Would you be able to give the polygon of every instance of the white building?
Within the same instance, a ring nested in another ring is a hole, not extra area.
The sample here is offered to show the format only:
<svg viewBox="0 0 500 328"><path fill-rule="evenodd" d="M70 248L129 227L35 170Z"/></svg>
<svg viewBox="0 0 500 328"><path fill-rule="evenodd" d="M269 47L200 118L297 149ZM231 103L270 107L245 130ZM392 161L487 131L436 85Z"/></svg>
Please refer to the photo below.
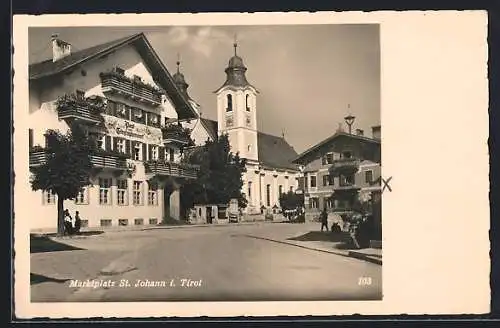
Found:
<svg viewBox="0 0 500 328"><path fill-rule="evenodd" d="M260 132L257 125L258 105L258 97L259 91L247 81L245 74L247 69L244 64L242 58L237 55L237 45L234 43L234 55L230 59L226 70L226 81L215 92L217 107L217 121L203 118L199 106L189 96L187 92L188 85L183 76L178 70L174 77L179 89L191 102L197 113L197 119L182 120L183 124L193 129L191 136L197 145L202 145L208 138L212 139L224 133L228 134L232 152L238 152L241 157L247 159L247 172L243 175L244 191L248 201L247 213L252 214L261 213L264 209L271 209L279 207L279 194L297 190L299 173L298 166L292 163L297 154L284 138Z"/></svg>
<svg viewBox="0 0 500 328"><path fill-rule="evenodd" d="M85 226L101 226L157 224L165 217L179 218L179 187L185 180L197 177L195 169L179 164L180 150L188 140L175 127L166 127L166 123L173 119L196 118L196 113L189 102L179 91L172 77L157 55L144 35L141 33L72 53L71 45L57 38L53 37L53 58L29 66L29 113L30 167L42 164L46 155L42 149L45 143L44 134L47 129L56 129L62 132L68 131L68 121L77 121L84 125L89 133L97 136L102 150L92 156L94 171L91 178L92 185L88 187L74 200L65 201L63 206L72 212L79 211ZM33 207L32 230L56 227L57 208L55 196L49 193L39 191L30 193L29 199L23 201ZM89 99L99 96L108 103L105 113L97 113L92 110ZM57 105L57 98L73 95L64 106Z"/></svg>

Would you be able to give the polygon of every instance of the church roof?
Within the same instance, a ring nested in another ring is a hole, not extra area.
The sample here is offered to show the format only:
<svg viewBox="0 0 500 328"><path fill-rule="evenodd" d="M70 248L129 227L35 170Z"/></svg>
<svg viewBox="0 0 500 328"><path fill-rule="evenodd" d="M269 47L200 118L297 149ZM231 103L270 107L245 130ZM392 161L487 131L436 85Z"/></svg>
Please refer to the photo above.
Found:
<svg viewBox="0 0 500 328"><path fill-rule="evenodd" d="M297 153L294 149L284 138L268 134L259 131L257 135L258 139L258 152L259 162L264 166L271 168L287 169L298 170L297 165L293 164L292 160L297 157ZM216 136L218 135L218 125L217 121L204 118L200 118L208 132Z"/></svg>
<svg viewBox="0 0 500 328"><path fill-rule="evenodd" d="M237 55L236 50L237 45L235 42L234 47L234 56L231 57L225 70L226 76L226 80L223 85L216 90L215 93L219 92L222 89L227 86L239 88L250 87L256 90L258 90L248 82L245 74L247 70L246 66L245 66L241 57Z"/></svg>
<svg viewBox="0 0 500 328"><path fill-rule="evenodd" d="M179 118L195 118L196 114L183 94L179 91L173 78L164 65L143 33L140 33L125 37L74 52L69 55L54 62L50 59L29 65L29 79L32 81L38 80L57 75L73 70L79 65L95 59L101 58L115 51L124 46L130 45L134 46L143 59L147 66L152 70L155 81L160 87L164 89L173 102L178 113Z"/></svg>

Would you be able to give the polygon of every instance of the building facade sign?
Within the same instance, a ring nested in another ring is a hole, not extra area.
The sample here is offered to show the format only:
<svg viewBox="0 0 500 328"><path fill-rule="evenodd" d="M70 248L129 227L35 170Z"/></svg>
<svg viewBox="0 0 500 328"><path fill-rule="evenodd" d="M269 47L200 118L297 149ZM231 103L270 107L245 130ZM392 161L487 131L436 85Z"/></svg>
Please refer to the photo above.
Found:
<svg viewBox="0 0 500 328"><path fill-rule="evenodd" d="M150 144L162 145L162 134L161 129L144 125L139 123L129 121L111 116L107 116L103 115L104 119L104 124L108 132L108 134L114 137L118 137L125 138Z"/></svg>

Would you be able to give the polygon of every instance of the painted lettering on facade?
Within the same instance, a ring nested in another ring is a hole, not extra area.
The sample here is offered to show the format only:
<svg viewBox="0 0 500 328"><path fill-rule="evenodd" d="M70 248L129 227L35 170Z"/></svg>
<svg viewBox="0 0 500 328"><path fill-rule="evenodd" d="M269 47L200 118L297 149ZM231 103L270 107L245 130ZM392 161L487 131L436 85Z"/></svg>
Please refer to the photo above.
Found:
<svg viewBox="0 0 500 328"><path fill-rule="evenodd" d="M162 145L162 131L158 128L147 126L139 123L131 122L119 118L108 116L104 116L104 120L105 126L109 134L109 135L119 137L126 137L130 139L134 139L137 141L145 142L151 144L155 144Z"/></svg>

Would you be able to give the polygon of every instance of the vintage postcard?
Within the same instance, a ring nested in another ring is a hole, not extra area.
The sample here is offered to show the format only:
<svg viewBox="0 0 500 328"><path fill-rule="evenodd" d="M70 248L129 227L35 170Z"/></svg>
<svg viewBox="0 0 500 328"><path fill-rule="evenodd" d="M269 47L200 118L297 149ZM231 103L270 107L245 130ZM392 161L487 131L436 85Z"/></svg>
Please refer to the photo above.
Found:
<svg viewBox="0 0 500 328"><path fill-rule="evenodd" d="M482 12L385 12L377 13L325 13L50 15L14 17L14 153L15 313L21 318L48 318L211 316L485 313L489 311L488 115L486 14Z"/></svg>

